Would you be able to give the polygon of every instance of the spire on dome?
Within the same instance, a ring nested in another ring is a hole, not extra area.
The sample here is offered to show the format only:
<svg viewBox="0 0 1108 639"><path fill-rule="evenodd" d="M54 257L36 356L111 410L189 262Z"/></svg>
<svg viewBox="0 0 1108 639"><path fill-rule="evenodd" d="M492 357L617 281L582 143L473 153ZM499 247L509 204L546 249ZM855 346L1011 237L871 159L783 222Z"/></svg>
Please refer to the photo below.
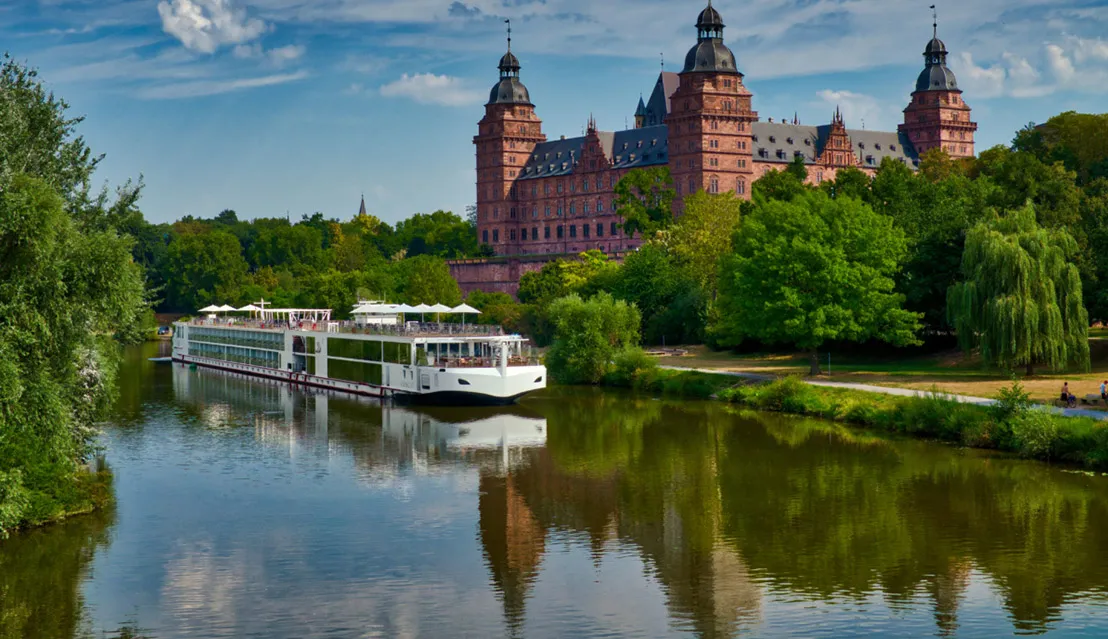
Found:
<svg viewBox="0 0 1108 639"><path fill-rule="evenodd" d="M489 104L530 104L529 94L526 88L519 80L521 66L519 60L511 51L511 27L510 18L503 21L507 24L507 36L508 50L501 58L498 66L500 81L495 85L490 93L490 99Z"/></svg>
<svg viewBox="0 0 1108 639"><path fill-rule="evenodd" d="M931 5L933 16L933 37L927 44L923 53L925 60L925 68L917 79L916 92L933 90L946 91L954 91L958 90L956 78L954 74L947 66L948 49L943 41L937 37L937 11L935 5Z"/></svg>
<svg viewBox="0 0 1108 639"><path fill-rule="evenodd" d="M698 72L723 73L738 74L733 52L723 43L723 32L725 25L719 12L714 8L709 0L708 6L699 14L696 25L698 33L698 43L687 53L684 67L681 73Z"/></svg>

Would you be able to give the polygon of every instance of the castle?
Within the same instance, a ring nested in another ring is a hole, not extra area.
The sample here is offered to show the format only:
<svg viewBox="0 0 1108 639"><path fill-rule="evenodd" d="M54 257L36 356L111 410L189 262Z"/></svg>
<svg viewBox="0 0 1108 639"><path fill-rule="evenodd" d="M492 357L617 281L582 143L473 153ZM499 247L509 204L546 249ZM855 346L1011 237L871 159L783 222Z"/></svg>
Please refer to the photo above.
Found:
<svg viewBox="0 0 1108 639"><path fill-rule="evenodd" d="M516 293L520 276L554 259L596 248L615 257L638 246L642 239L622 234L613 189L620 178L633 169L668 165L676 189L675 214L682 211L682 196L703 190L712 193L734 192L738 197L749 198L752 183L768 171L783 169L796 158L803 158L811 184L834 179L837 170L851 166L872 175L886 157L917 168L922 152L940 147L953 157L973 157L976 124L947 63L948 50L935 31L924 49L925 64L897 132L848 129L838 109L828 125L808 126L792 121L760 120L731 50L723 42L723 18L710 2L697 18L697 41L686 56L681 73L661 72L648 101L639 100L632 129L612 132L600 131L591 117L584 137L547 139L529 94L520 77L521 64L512 51L509 31L508 50L499 62L500 79L493 87L473 141L476 147L478 241L492 247L498 257L451 262L451 270L464 291L480 290Z"/></svg>

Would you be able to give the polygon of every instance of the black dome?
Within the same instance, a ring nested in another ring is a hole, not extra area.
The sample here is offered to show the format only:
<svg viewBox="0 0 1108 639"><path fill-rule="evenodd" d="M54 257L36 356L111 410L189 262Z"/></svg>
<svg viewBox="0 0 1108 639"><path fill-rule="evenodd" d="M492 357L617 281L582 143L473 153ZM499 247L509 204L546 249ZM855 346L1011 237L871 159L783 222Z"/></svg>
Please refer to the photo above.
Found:
<svg viewBox="0 0 1108 639"><path fill-rule="evenodd" d="M529 105L531 104L528 90L518 78L511 77L500 80L491 90L490 95L489 104L520 104Z"/></svg>
<svg viewBox="0 0 1108 639"><path fill-rule="evenodd" d="M936 37L934 37L926 46L924 54L929 55L939 53L944 54L948 53L944 42Z"/></svg>
<svg viewBox="0 0 1108 639"><path fill-rule="evenodd" d="M916 92L934 90L958 90L955 74L948 68L944 65L930 65L922 71L917 80L916 88Z"/></svg>
<svg viewBox="0 0 1108 639"><path fill-rule="evenodd" d="M735 57L731 50L721 40L713 39L706 39L699 42L688 51L682 73L697 72L703 72L738 73Z"/></svg>
<svg viewBox="0 0 1108 639"><path fill-rule="evenodd" d="M501 59L498 66L500 70L505 70L509 69L516 70L520 69L520 63L517 57L509 50Z"/></svg>
<svg viewBox="0 0 1108 639"><path fill-rule="evenodd" d="M699 14L696 26L701 29L705 28L716 27L721 28L725 26L721 16L715 8L710 4Z"/></svg>

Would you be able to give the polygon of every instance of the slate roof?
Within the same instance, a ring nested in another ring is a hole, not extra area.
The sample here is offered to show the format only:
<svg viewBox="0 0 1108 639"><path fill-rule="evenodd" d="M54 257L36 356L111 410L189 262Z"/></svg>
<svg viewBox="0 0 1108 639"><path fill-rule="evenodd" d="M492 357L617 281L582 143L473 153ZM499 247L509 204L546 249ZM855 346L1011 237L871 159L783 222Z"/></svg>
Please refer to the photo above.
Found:
<svg viewBox="0 0 1108 639"><path fill-rule="evenodd" d="M668 163L668 127L662 125L614 132L598 132L602 150L615 169L640 168ZM574 171L574 163L581 157L586 137L576 137L549 141L537 145L519 175L520 180L571 175Z"/></svg>
<svg viewBox="0 0 1108 639"><path fill-rule="evenodd" d="M680 85L680 76L676 73L663 71L660 74L646 106L646 126L662 125L671 108L671 97Z"/></svg>
<svg viewBox="0 0 1108 639"><path fill-rule="evenodd" d="M806 164L814 164L825 145L831 130L831 125L812 126L781 123L757 122L752 124L754 162L790 163L798 153L804 158ZM850 137L854 152L863 167L878 168L885 156L900 160L914 168L918 163L918 155L906 135L896 132L886 132L848 129L847 133Z"/></svg>

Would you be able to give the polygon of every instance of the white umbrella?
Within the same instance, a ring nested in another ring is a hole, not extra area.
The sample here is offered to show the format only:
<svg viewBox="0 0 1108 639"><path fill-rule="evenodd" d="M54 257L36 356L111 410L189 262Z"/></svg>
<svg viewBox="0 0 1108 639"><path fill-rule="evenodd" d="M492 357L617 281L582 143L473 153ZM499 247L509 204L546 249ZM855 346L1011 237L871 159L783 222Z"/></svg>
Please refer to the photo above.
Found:
<svg viewBox="0 0 1108 639"><path fill-rule="evenodd" d="M210 305L199 310L198 312L205 313L217 312L217 311L221 310L219 306L214 305Z"/></svg>
<svg viewBox="0 0 1108 639"><path fill-rule="evenodd" d="M464 303L450 310L453 313L462 314L462 324L464 327L464 320L466 314L481 314L481 311Z"/></svg>
<svg viewBox="0 0 1108 639"><path fill-rule="evenodd" d="M252 304L247 305L236 310L246 312L255 312L261 310L260 308Z"/></svg>
<svg viewBox="0 0 1108 639"><path fill-rule="evenodd" d="M448 313L453 310L449 307L440 303L431 306L428 312L443 313Z"/></svg>
<svg viewBox="0 0 1108 639"><path fill-rule="evenodd" d="M225 304L225 305L220 306L217 310L224 312L233 312L239 310L234 307Z"/></svg>
<svg viewBox="0 0 1108 639"><path fill-rule="evenodd" d="M421 315L421 322L424 320L423 315L428 312L432 312L432 307L423 303L421 303L413 307L413 312L419 312Z"/></svg>

